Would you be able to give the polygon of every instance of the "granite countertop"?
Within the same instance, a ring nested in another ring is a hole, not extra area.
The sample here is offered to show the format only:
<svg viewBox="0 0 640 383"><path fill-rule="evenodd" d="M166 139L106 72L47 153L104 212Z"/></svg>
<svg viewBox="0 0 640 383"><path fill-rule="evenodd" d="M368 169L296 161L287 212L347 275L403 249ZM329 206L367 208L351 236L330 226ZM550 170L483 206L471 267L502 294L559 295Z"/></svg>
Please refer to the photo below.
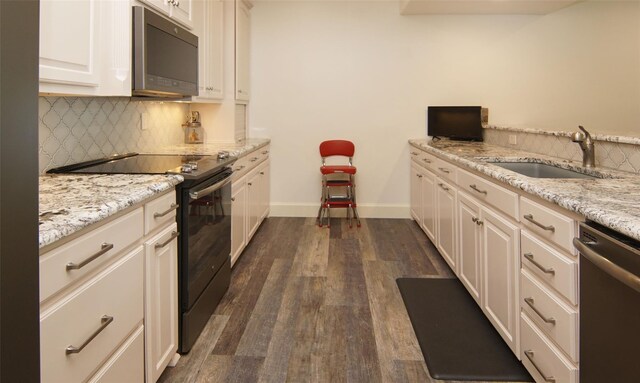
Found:
<svg viewBox="0 0 640 383"><path fill-rule="evenodd" d="M40 249L68 236L74 234L90 225L124 210L158 194L171 189L184 180L181 175L42 175L39 179L39 245Z"/></svg>
<svg viewBox="0 0 640 383"><path fill-rule="evenodd" d="M586 169L578 163L533 153L477 142L463 142L444 140L435 142L424 139L408 140L411 145L467 168L475 170L497 180L553 203L561 207L584 216L588 219L601 224L640 241L640 175L604 168ZM601 177L600 179L554 179L532 178L493 165L488 161L499 162L536 162L550 164Z"/></svg>
<svg viewBox="0 0 640 383"><path fill-rule="evenodd" d="M218 152L223 150L228 151L231 156L240 157L259 148L267 145L270 143L270 139L249 139L244 142L237 144L210 143L200 144L183 144L166 146L158 149L154 149L153 154L167 154L190 155L217 155Z"/></svg>

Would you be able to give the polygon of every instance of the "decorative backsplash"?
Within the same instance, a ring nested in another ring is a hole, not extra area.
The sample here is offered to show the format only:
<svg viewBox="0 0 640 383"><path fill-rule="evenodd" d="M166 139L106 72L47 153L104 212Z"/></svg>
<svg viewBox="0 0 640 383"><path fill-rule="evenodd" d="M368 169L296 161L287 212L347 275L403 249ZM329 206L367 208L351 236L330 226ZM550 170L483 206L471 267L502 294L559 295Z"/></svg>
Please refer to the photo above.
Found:
<svg viewBox="0 0 640 383"><path fill-rule="evenodd" d="M137 152L147 152L163 146L183 143L184 134L181 125L185 121L189 108L189 104L149 101L133 101L128 98L52 97L39 97L39 169L42 173L51 168L100 158L118 153ZM149 129L141 130L141 116L144 112L146 120L144 125Z"/></svg>
<svg viewBox="0 0 640 383"><path fill-rule="evenodd" d="M571 141L568 133L560 132L554 133L530 130L493 127L487 127L484 131L484 142L505 147L514 148L531 152L560 158L581 163L582 159L582 152L578 144ZM601 136L595 135L596 166L605 167L629 172L640 173L640 139L630 138L620 138L609 136ZM509 136L516 136L517 143L513 145L509 143Z"/></svg>

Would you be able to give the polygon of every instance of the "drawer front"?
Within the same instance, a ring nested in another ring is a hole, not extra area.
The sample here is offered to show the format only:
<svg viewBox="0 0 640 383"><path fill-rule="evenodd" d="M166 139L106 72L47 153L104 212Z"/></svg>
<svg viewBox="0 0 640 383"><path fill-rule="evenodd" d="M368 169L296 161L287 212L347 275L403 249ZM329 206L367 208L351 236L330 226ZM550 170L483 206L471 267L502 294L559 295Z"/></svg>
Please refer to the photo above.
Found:
<svg viewBox="0 0 640 383"><path fill-rule="evenodd" d="M575 363L578 359L578 314L576 310L563 303L555 294L548 290L533 277L526 269L521 269L521 289L520 306L544 333L558 345L563 350L568 354Z"/></svg>
<svg viewBox="0 0 640 383"><path fill-rule="evenodd" d="M114 354L96 374L89 381L89 383L103 383L144 382L144 327L140 326L134 333Z"/></svg>
<svg viewBox="0 0 640 383"><path fill-rule="evenodd" d="M479 200L487 203L497 208L510 217L518 221L518 194L510 191L493 183L463 170L458 169L458 183L461 188Z"/></svg>
<svg viewBox="0 0 640 383"><path fill-rule="evenodd" d="M246 174L250 168L248 156L244 156L240 158L234 163L233 168L232 180L236 180L240 178Z"/></svg>
<svg viewBox="0 0 640 383"><path fill-rule="evenodd" d="M158 228L165 226L170 223L176 221L176 212L178 207L176 200L175 190L171 192L161 196L145 204L145 235Z"/></svg>
<svg viewBox="0 0 640 383"><path fill-rule="evenodd" d="M545 239L558 245L572 254L577 254L571 242L576 235L576 222L572 219L523 197L520 201L520 220L525 226Z"/></svg>
<svg viewBox="0 0 640 383"><path fill-rule="evenodd" d="M270 145L267 145L257 150L257 152L259 152L261 159L262 162L268 158L269 158L270 152Z"/></svg>
<svg viewBox="0 0 640 383"><path fill-rule="evenodd" d="M577 260L564 255L544 243L525 230L521 231L521 263L529 270L575 305L578 303L578 267Z"/></svg>
<svg viewBox="0 0 640 383"><path fill-rule="evenodd" d="M558 349L550 342L527 316L525 313L521 313L521 350L520 355L522 362L537 383L543 383L553 377L557 383L577 383L578 379L578 371L576 367L564 357Z"/></svg>
<svg viewBox="0 0 640 383"><path fill-rule="evenodd" d="M457 175L458 167L445 161L435 158L435 169L433 169L433 172L440 177L444 179L453 183L457 183Z"/></svg>
<svg viewBox="0 0 640 383"><path fill-rule="evenodd" d="M41 314L40 325L40 345L42 382L78 382L86 380L142 321L143 317L143 248L141 246L116 262L100 274L69 294L68 298ZM83 344L87 345L77 353L66 352L70 346L80 348Z"/></svg>
<svg viewBox="0 0 640 383"><path fill-rule="evenodd" d="M64 245L45 254L40 257L40 298L41 302L72 283L97 270L124 249L143 237L143 208L139 208Z"/></svg>
<svg viewBox="0 0 640 383"><path fill-rule="evenodd" d="M433 172L435 172L437 168L437 165L438 161L436 157L423 151L419 151L419 154L416 159L417 163Z"/></svg>

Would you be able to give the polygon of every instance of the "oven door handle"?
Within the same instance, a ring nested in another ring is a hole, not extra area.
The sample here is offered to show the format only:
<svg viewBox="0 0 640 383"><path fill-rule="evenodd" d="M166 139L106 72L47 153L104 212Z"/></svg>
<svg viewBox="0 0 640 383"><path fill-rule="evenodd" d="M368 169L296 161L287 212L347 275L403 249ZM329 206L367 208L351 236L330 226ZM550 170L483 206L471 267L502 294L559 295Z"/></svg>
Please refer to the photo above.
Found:
<svg viewBox="0 0 640 383"><path fill-rule="evenodd" d="M640 293L640 277L628 271L617 265L590 248L587 243L576 237L573 241L574 246L578 249L581 254L596 266L617 280L623 283L629 287Z"/></svg>
<svg viewBox="0 0 640 383"><path fill-rule="evenodd" d="M200 190L191 192L190 191L189 195L192 200L197 200L201 195L205 195L222 188L231 182L231 177L226 177L225 179L215 184Z"/></svg>

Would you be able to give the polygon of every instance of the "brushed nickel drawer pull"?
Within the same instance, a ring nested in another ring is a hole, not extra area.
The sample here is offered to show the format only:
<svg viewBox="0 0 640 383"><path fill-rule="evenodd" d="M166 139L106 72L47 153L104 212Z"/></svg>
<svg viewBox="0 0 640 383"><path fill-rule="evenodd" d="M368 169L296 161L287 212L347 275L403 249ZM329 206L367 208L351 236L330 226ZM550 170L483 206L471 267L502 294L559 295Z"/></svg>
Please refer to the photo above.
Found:
<svg viewBox="0 0 640 383"><path fill-rule="evenodd" d="M169 244L171 241L179 236L179 233L175 231L173 231L170 238L164 242L160 243L156 243L154 247L156 249L162 248Z"/></svg>
<svg viewBox="0 0 640 383"><path fill-rule="evenodd" d="M250 159L250 162L254 162L258 160L258 157L254 157Z"/></svg>
<svg viewBox="0 0 640 383"><path fill-rule="evenodd" d="M424 175L420 174L415 175L419 178L423 178L423 176Z"/></svg>
<svg viewBox="0 0 640 383"><path fill-rule="evenodd" d="M241 165L239 166L235 169L233 170L236 171L240 171L245 168L245 165Z"/></svg>
<svg viewBox="0 0 640 383"><path fill-rule="evenodd" d="M261 154L266 155L270 153L268 152L270 151L266 150L261 152L263 153Z"/></svg>
<svg viewBox="0 0 640 383"><path fill-rule="evenodd" d="M484 222L479 219L476 220L476 225L480 226L484 224Z"/></svg>
<svg viewBox="0 0 640 383"><path fill-rule="evenodd" d="M450 169L449 171L447 168L439 167L441 168L437 168L441 171L448 174L450 173Z"/></svg>
<svg viewBox="0 0 640 383"><path fill-rule="evenodd" d="M72 354L80 353L92 340L104 330L107 326L113 322L114 318L113 316L105 315L101 317L101 326L86 340L78 347L70 345L66 348L65 352L67 355Z"/></svg>
<svg viewBox="0 0 640 383"><path fill-rule="evenodd" d="M546 274L555 275L555 270L552 268L547 268L542 265L536 261L535 262L534 257L532 253L523 253L524 257L528 260L534 265Z"/></svg>
<svg viewBox="0 0 640 383"><path fill-rule="evenodd" d="M266 174L262 171L258 173L261 175L263 175Z"/></svg>
<svg viewBox="0 0 640 383"><path fill-rule="evenodd" d="M106 242L101 245L101 250L97 252L83 261L78 264L71 262L67 263L66 268L67 271L72 270L76 270L80 269L96 259L102 255L113 249L114 245L111 243L106 243Z"/></svg>
<svg viewBox="0 0 640 383"><path fill-rule="evenodd" d="M438 183L438 184L443 190L447 191L451 190L447 187L443 185L445 184L442 183Z"/></svg>
<svg viewBox="0 0 640 383"><path fill-rule="evenodd" d="M480 218L474 217L471 218L472 222L476 223L479 219Z"/></svg>
<svg viewBox="0 0 640 383"><path fill-rule="evenodd" d="M555 227L551 225L546 226L539 222L534 219L532 214L527 214L522 217L524 218L528 221L543 229L548 231L555 232Z"/></svg>
<svg viewBox="0 0 640 383"><path fill-rule="evenodd" d="M154 216L154 219L160 218L165 216L171 212L177 209L179 206L178 204L172 203L169 208L165 211L161 213L154 213L153 218Z"/></svg>
<svg viewBox="0 0 640 383"><path fill-rule="evenodd" d="M552 376L546 376L536 364L533 359L534 354L533 350L525 350L524 353L527 357L533 366L542 377L545 381L545 382L554 383L556 382L556 379Z"/></svg>
<svg viewBox="0 0 640 383"><path fill-rule="evenodd" d="M411 155L418 155L418 153L416 152L410 152Z"/></svg>
<svg viewBox="0 0 640 383"><path fill-rule="evenodd" d="M554 325L556 324L556 320L552 317L548 318L543 315L534 305L534 299L531 297L526 297L528 298L524 298L525 303L546 323L549 323Z"/></svg>
<svg viewBox="0 0 640 383"><path fill-rule="evenodd" d="M469 185L470 188L479 193L486 195L488 194L486 190L482 190L478 188L475 184L473 184Z"/></svg>
<svg viewBox="0 0 640 383"><path fill-rule="evenodd" d="M433 162L432 161L426 158L423 158L422 161L424 161L424 162L429 164Z"/></svg>

